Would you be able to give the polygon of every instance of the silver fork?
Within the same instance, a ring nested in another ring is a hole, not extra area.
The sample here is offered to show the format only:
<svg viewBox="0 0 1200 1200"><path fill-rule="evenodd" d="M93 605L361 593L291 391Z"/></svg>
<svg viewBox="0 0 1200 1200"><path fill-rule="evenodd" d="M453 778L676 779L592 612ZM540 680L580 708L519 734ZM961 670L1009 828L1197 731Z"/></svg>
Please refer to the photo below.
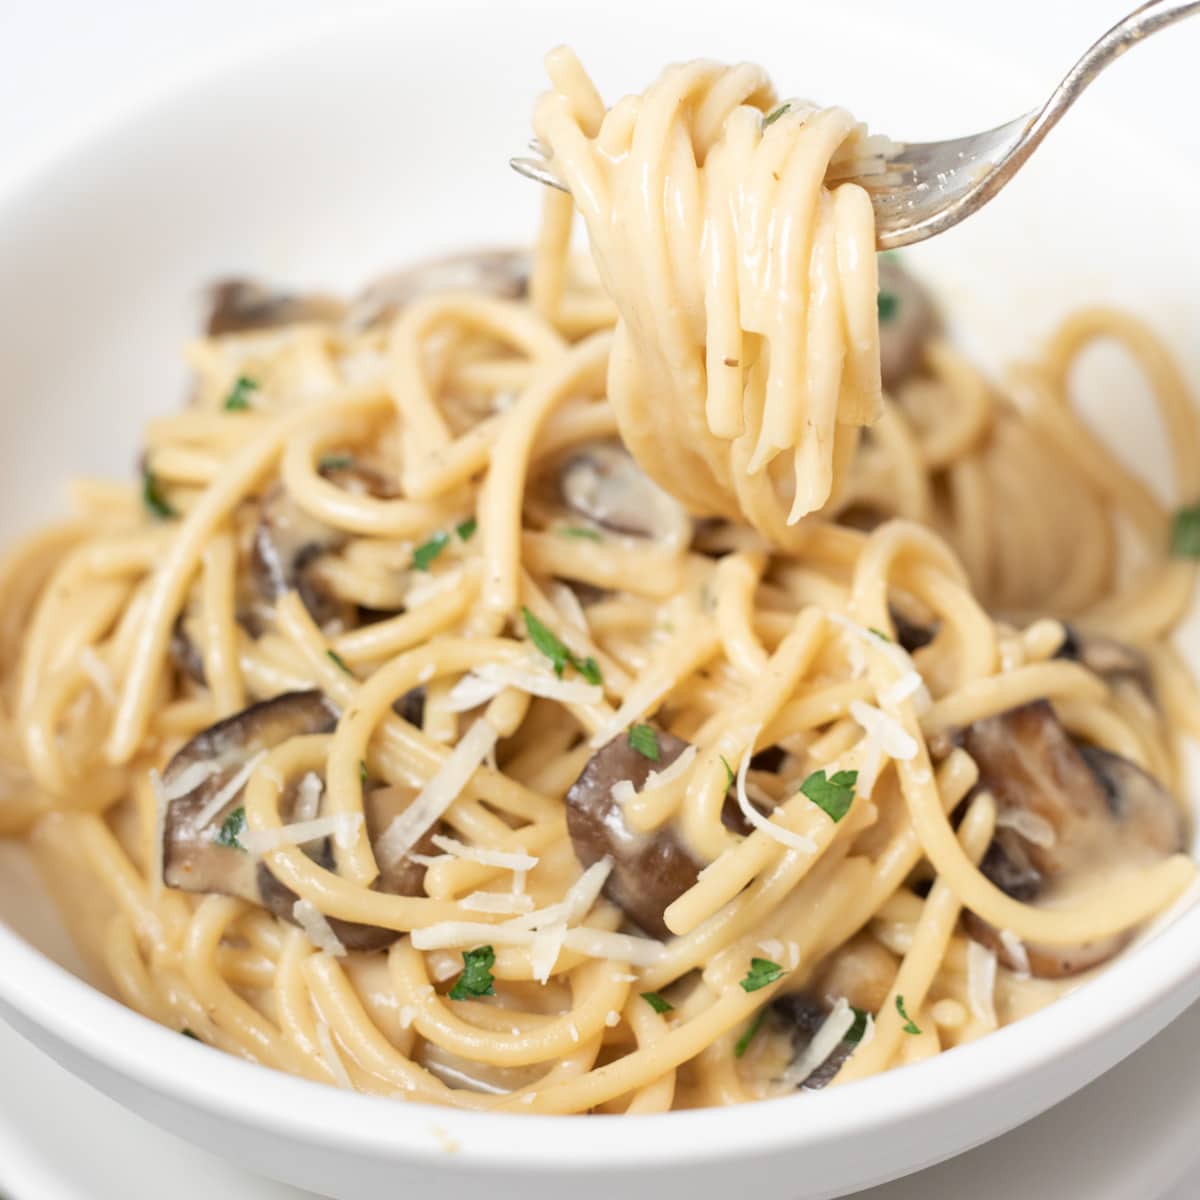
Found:
<svg viewBox="0 0 1200 1200"><path fill-rule="evenodd" d="M1106 67L1146 37L1200 11L1200 0L1149 0L1111 27L1079 59L1041 107L989 131L943 141L920 143L891 142L880 177L866 176L859 180L872 196L879 249L891 249L918 242L945 231L982 207L1010 181L1080 95ZM534 155L510 158L511 167L524 176L560 190L568 190L536 141Z"/></svg>

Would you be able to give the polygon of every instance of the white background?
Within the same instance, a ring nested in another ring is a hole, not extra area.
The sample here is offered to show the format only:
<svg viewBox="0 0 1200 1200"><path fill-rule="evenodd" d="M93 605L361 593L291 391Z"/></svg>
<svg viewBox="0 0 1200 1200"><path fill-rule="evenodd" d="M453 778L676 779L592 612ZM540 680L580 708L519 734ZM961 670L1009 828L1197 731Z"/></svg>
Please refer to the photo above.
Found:
<svg viewBox="0 0 1200 1200"><path fill-rule="evenodd" d="M0 0L0 186L93 125L213 60L249 52L275 38L296 36L315 23L344 21L383 7L405 8L412 0L37 0ZM1009 1192L1030 1200L1153 1200L1188 1159L1190 1114L1200 1113L1200 1071L1200 1015L1194 1012L1174 1025L1140 1056L1042 1122L926 1177L870 1193L871 1200L928 1200L961 1195L990 1200L989 1181L1008 1174ZM171 1193L175 1200L216 1196L239 1200L279 1200L299 1194L255 1181L118 1111L0 1028L0 1057L5 1081L21 1080L22 1089L0 1085L0 1184L14 1192L10 1200L137 1200ZM915 26L1009 54L1020 67L1044 75L1047 89L1088 41L1131 5L1134 0L903 0ZM1187 157L1200 158L1200 130L1195 119L1200 93L1200 18L1139 48L1098 83L1084 102L1158 125L1158 139L1171 141ZM806 0L815 7L830 2L866 20L901 0ZM953 129L954 96L947 96L948 124L941 130L887 130L908 139L966 131ZM1171 1200L1200 1196L1199 1172L1174 1193ZM936 87L937 80L913 83L898 60L895 86ZM1123 1166L1099 1173L1093 1165L1114 1149ZM154 1161L169 1163L173 1183L154 1172ZM673 6L686 23L687 1L656 0ZM1063 1159L1081 1164L1076 1172L1061 1170ZM1147 179L1148 196L1160 181Z"/></svg>

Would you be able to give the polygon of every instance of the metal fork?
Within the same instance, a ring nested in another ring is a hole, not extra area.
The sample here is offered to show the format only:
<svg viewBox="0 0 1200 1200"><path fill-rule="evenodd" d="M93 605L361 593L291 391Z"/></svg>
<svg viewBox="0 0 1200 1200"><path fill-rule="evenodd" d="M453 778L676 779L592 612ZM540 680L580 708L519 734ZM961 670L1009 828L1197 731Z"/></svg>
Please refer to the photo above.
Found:
<svg viewBox="0 0 1200 1200"><path fill-rule="evenodd" d="M891 249L921 241L950 228L982 207L1012 179L1047 134L1102 71L1138 42L1184 18L1200 12L1200 0L1149 0L1110 28L1078 60L1042 106L990 131L938 142L916 143L890 143L880 175L864 176L858 180L871 194L875 215L878 248ZM524 176L564 191L568 190L537 143L531 144L536 155L510 158L511 167Z"/></svg>

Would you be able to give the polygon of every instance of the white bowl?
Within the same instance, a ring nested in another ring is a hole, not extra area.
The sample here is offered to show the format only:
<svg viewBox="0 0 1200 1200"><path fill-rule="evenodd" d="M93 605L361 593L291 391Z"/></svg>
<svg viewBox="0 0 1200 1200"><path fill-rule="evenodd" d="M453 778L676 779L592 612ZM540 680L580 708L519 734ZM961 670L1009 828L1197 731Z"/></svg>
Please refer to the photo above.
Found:
<svg viewBox="0 0 1200 1200"><path fill-rule="evenodd" d="M664 60L700 53L756 58L809 94L845 103L880 129L921 136L959 133L1010 117L1038 91L1011 68L904 28L767 0L741 0L734 25L722 0L691 0L682 30L678 7L610 0L594 5L448 3L442 0L273 47L195 79L92 132L0 200L0 443L7 449L0 532L7 536L56 510L59 482L71 474L131 471L143 420L178 404L184 383L177 349L195 326L201 284L229 270L300 284L353 285L380 269L448 247L528 239L538 210L533 186L510 175L503 160L522 145L544 48L570 39L611 96L647 81ZM1193 911L1066 1000L1016 1026L934 1060L842 1089L742 1107L625 1120L475 1115L352 1095L244 1064L151 1024L88 986L16 846L0 852L0 1014L77 1074L161 1126L277 1178L340 1197L413 1195L605 1198L724 1197L746 1190L793 1199L827 1197L899 1175L967 1148L1041 1112L1130 1053L1200 994L1200 912ZM1187 333L1200 327L1200 251L1188 234L1197 181L1174 161L1176 189L1149 190L1136 172L1111 174L1111 163L1152 161L1143 130L1124 129L1084 105L1010 191L963 228L910 256L937 283L968 346L992 365L1028 350L1077 302L1116 301L1155 321L1193 376L1199 360ZM1085 374L1102 423L1152 479L1165 458L1129 374L1100 355Z"/></svg>

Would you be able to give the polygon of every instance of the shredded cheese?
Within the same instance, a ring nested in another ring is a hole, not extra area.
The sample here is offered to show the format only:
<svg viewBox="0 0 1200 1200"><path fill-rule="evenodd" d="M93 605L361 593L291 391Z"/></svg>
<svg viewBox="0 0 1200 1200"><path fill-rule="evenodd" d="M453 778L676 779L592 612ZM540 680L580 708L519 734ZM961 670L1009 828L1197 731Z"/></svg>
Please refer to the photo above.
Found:
<svg viewBox="0 0 1200 1200"><path fill-rule="evenodd" d="M534 868L539 862L539 858L520 852L509 852L483 847L467 845L448 836L437 834L432 837L431 842L447 855L467 861L517 872L525 872Z"/></svg>
<svg viewBox="0 0 1200 1200"><path fill-rule="evenodd" d="M750 802L746 789L746 777L753 750L754 741L761 726L751 734L736 776L736 796L739 809L749 824L783 846L811 855L816 853L817 845L812 839L786 829L762 815Z"/></svg>
<svg viewBox="0 0 1200 1200"><path fill-rule="evenodd" d="M1007 807L997 811L995 822L996 828L1009 828L1031 843L1043 847L1052 847L1056 842L1056 833L1053 826L1041 816L1024 809L1013 807Z"/></svg>
<svg viewBox="0 0 1200 1200"><path fill-rule="evenodd" d="M1012 970L1018 978L1026 979L1030 977L1030 965L1027 951L1022 941L1010 930L999 930L999 939L1012 964Z"/></svg>
<svg viewBox="0 0 1200 1200"><path fill-rule="evenodd" d="M666 952L666 947L660 942L646 938L584 927L577 927L568 930L565 937L565 946L589 957L628 963L633 966L644 967L652 965L660 961Z"/></svg>
<svg viewBox="0 0 1200 1200"><path fill-rule="evenodd" d="M264 830L244 830L239 836L239 840L246 850L253 854L261 854L284 845L302 845L332 837L340 849L349 849L354 843L363 822L363 815L359 813L337 813L331 815Z"/></svg>
<svg viewBox="0 0 1200 1200"><path fill-rule="evenodd" d="M496 730L483 718L474 722L433 776L406 810L396 817L377 841L375 847L376 860L383 866L394 866L450 807L495 745L498 736Z"/></svg>
<svg viewBox="0 0 1200 1200"><path fill-rule="evenodd" d="M989 1026L995 1026L997 1022L994 1004L994 993L997 965L997 959L994 952L972 939L967 942L967 981L968 1001L972 1013L977 1020Z"/></svg>
<svg viewBox="0 0 1200 1200"><path fill-rule="evenodd" d="M198 830L204 828L244 787L261 761L266 757L267 751L263 750L253 756L243 765L193 818L193 827Z"/></svg>
<svg viewBox="0 0 1200 1200"><path fill-rule="evenodd" d="M555 700L567 704L594 705L603 702L602 686L590 684L581 679L561 679L531 660L528 664L510 663L483 663L457 683L447 696L446 707L450 712L461 712L476 707L498 695L504 688L511 687L531 695Z"/></svg>
<svg viewBox="0 0 1200 1200"><path fill-rule="evenodd" d="M588 629L588 622L582 606L576 593L571 587L564 583L555 580L549 591L550 598L555 607L568 623L581 632L587 633Z"/></svg>
<svg viewBox="0 0 1200 1200"><path fill-rule="evenodd" d="M621 1015L619 1011L610 1009L606 1015L605 1022L606 1027L610 1028L614 1028L620 1023Z"/></svg>
<svg viewBox="0 0 1200 1200"><path fill-rule="evenodd" d="M642 790L642 794L667 786L684 776L696 758L698 752L696 746L688 745L670 764L660 770L651 770L648 774ZM638 793L630 780L621 780L612 786L610 793L613 799L620 804L629 803Z"/></svg>
<svg viewBox="0 0 1200 1200"><path fill-rule="evenodd" d="M902 677L890 686L895 687L903 680L908 687L910 675L917 675L917 685L901 697L913 696L914 706L919 714L924 712L932 705L932 698L910 654L899 644L883 638L864 626L841 613L826 611L826 617L847 632L861 645L865 645L888 659ZM881 696L885 704L890 702Z"/></svg>
<svg viewBox="0 0 1200 1200"><path fill-rule="evenodd" d="M855 699L850 705L850 714L863 729L869 742L877 744L883 754L892 759L904 761L914 758L918 752L918 744L897 720L877 707Z"/></svg>
<svg viewBox="0 0 1200 1200"><path fill-rule="evenodd" d="M310 770L302 778L297 789L297 796L291 819L294 824L316 819L319 814L323 785L321 777Z"/></svg>
<svg viewBox="0 0 1200 1200"><path fill-rule="evenodd" d="M533 978L542 985L547 984L564 944L567 931L566 922L561 922L540 931L531 937L531 948L530 959Z"/></svg>
<svg viewBox="0 0 1200 1200"><path fill-rule="evenodd" d="M785 1084L799 1087L818 1068L827 1060L854 1025L855 1015L845 998L840 997L803 1052L783 1074L782 1079Z"/></svg>
<svg viewBox="0 0 1200 1200"><path fill-rule="evenodd" d="M167 781L160 779L164 800L169 803L185 797L219 771L221 767L214 761L202 761L190 764Z"/></svg>
<svg viewBox="0 0 1200 1200"><path fill-rule="evenodd" d="M309 900L299 899L293 905L292 912L293 918L317 948L335 957L345 957L346 950L321 912Z"/></svg>
<svg viewBox="0 0 1200 1200"><path fill-rule="evenodd" d="M531 896L511 893L498 893L482 891L475 891L462 898L460 902L462 908L472 911L496 914L513 914L530 912L535 905Z"/></svg>

